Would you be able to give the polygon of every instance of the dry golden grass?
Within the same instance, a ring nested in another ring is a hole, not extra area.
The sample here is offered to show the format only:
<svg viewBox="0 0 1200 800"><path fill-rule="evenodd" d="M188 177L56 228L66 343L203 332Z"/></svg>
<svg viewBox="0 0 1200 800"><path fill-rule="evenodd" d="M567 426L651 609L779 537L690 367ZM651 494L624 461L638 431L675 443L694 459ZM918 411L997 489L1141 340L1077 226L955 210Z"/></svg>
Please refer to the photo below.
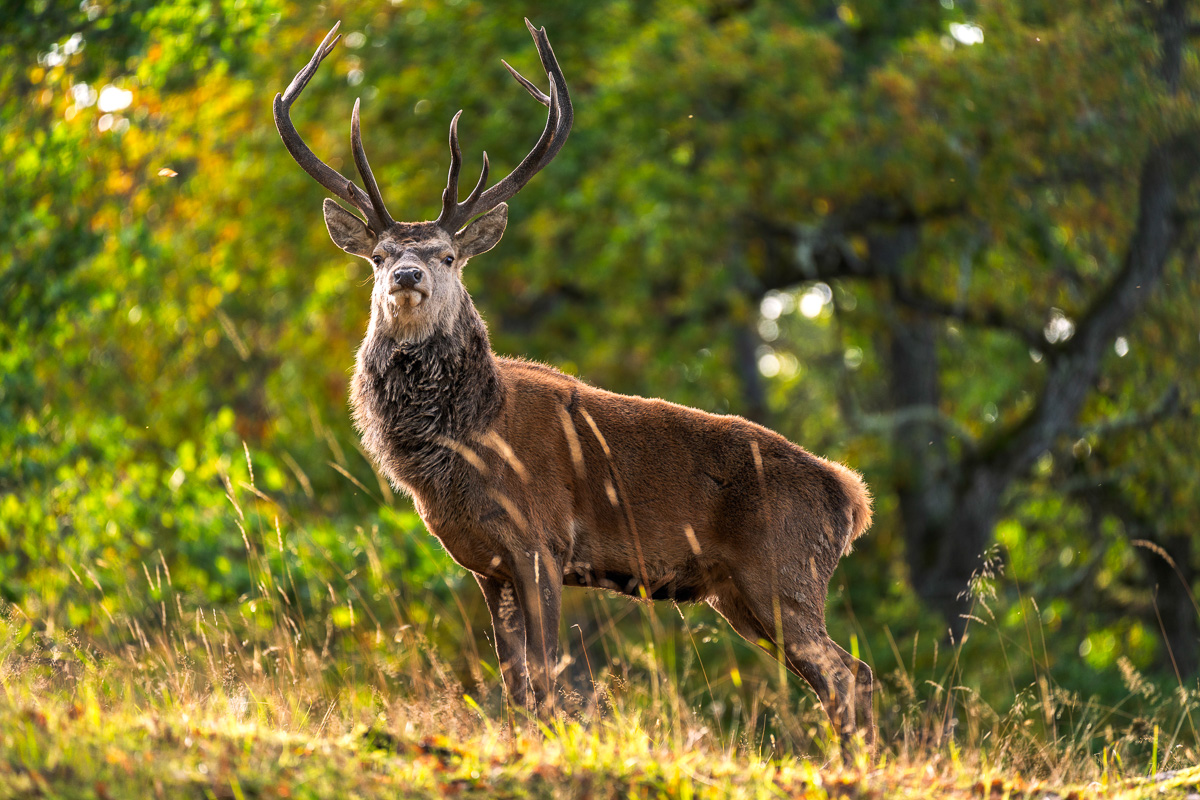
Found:
<svg viewBox="0 0 1200 800"><path fill-rule="evenodd" d="M179 599L154 632L129 619L125 637L88 642L25 617L12 605L0 625L0 797L343 797L403 796L556 797L1185 797L1200 784L1200 769L1187 769L1156 780L1145 780L1149 767L1131 763L1134 739L1116 732L1112 711L1078 704L1075 711L1091 718L1076 730L1047 734L1033 723L1044 710L1033 686L1025 704L1000 716L962 690L949 709L940 690L879 698L881 704L909 705L909 711L884 713L878 757L843 763L828 744L818 709L796 703L797 685L774 686L770 676L742 690L761 701L720 716L684 690L663 670L634 684L612 669L601 670L589 695L567 693L563 718L548 728L505 710L494 669L472 651L466 671L430 645L426 629L408 622L391 631L340 630L330 620L296 619L267 627L253 617L187 607ZM1113 742L1095 759L1090 732L1106 719ZM619 656L652 664L654 648L630 642ZM479 698L464 690L461 674L481 673ZM705 692L735 693L731 679ZM1176 747L1175 764L1193 756ZM1043 701L1077 703L1063 695Z"/></svg>

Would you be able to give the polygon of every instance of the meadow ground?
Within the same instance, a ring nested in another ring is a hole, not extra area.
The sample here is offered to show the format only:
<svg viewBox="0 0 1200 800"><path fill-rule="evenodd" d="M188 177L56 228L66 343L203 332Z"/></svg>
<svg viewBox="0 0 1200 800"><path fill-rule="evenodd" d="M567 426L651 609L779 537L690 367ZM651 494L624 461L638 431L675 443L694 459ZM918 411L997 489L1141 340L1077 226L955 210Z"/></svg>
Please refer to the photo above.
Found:
<svg viewBox="0 0 1200 800"><path fill-rule="evenodd" d="M131 621L126 642L108 649L64 631L40 629L10 605L0 625L0 798L35 797L156 798L353 797L575 797L717 798L826 797L1082 798L1195 797L1200 790L1200 768L1186 768L1191 751L1156 737L1150 757L1135 765L1131 739L1094 751L1081 735L1049 743L1027 733L1033 724L1012 720L962 727L962 734L932 742L933 700L900 723L884 723L877 759L843 762L828 745L815 709L796 722L814 736L800 751L778 746L758 710L744 710L729 728L691 708L676 688L662 680L636 685L598 682L594 698L580 698L559 724L546 728L508 713L494 688L480 701L465 693L445 663L406 630L387 643L348 639L340 646L293 633L251 639L227 615L196 610L187 626L176 620L151 633ZM787 701L765 689L764 705Z"/></svg>

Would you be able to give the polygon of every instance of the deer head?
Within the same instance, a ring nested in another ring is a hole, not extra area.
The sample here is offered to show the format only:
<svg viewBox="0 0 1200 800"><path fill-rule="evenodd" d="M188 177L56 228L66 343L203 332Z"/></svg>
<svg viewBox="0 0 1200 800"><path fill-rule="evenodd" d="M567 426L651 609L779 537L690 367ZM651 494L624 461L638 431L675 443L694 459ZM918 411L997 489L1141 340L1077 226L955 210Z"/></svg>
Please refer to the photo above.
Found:
<svg viewBox="0 0 1200 800"><path fill-rule="evenodd" d="M330 236L341 249L371 261L374 274L371 325L374 332L401 341L419 341L452 324L464 302L469 302L461 280L463 267L470 257L490 250L500 239L507 223L507 201L555 157L567 139L574 115L567 87L544 28L536 29L525 19L550 82L549 96L502 60L505 67L526 90L549 110L545 129L531 151L507 177L487 189L489 162L485 151L480 178L464 202L459 202L458 181L463 159L456 132L461 109L450 122L451 162L440 215L434 222L400 223L390 217L368 162L361 140L358 99L351 115L351 143L354 160L363 184L363 189L317 158L299 135L289 116L291 106L337 43L339 22L330 30L306 66L300 70L284 92L275 96L273 109L276 126L290 154L305 171L332 194L362 213L361 219L330 199L324 200L324 216Z"/></svg>

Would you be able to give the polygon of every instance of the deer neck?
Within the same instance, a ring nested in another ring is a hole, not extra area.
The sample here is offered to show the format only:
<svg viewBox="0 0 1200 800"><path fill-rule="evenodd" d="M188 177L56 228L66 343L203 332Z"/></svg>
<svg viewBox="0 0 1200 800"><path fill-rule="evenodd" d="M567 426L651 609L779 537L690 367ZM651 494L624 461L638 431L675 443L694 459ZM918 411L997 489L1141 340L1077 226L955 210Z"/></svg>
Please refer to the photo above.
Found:
<svg viewBox="0 0 1200 800"><path fill-rule="evenodd" d="M501 411L505 398L498 365L491 349L485 324L468 298L452 323L419 341L397 341L371 327L359 351L351 398L354 419L366 449L392 483L420 495L422 488L443 485L463 463L446 441L459 442L486 430Z"/></svg>

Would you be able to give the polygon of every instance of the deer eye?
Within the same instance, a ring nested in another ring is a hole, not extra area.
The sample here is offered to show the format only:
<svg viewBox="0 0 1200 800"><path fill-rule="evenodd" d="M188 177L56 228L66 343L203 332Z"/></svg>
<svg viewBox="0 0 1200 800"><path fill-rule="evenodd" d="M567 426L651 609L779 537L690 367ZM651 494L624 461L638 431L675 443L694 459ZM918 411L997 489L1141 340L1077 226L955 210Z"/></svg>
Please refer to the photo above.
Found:
<svg viewBox="0 0 1200 800"><path fill-rule="evenodd" d="M442 259L442 263L447 267L452 265L454 261L454 255L448 255Z"/></svg>
<svg viewBox="0 0 1200 800"><path fill-rule="evenodd" d="M380 255L374 255L371 260L375 266L380 266L383 262L384 258Z"/></svg>

